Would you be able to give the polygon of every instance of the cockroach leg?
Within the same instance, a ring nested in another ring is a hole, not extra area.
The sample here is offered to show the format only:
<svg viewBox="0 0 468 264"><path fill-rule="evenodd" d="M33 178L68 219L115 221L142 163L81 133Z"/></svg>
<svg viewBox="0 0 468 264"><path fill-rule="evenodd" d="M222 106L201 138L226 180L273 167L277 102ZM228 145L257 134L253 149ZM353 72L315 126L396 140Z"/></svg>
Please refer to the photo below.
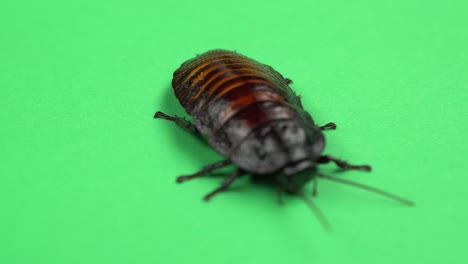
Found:
<svg viewBox="0 0 468 264"><path fill-rule="evenodd" d="M350 170L356 170L371 171L371 167L368 165L354 165L350 164L345 161L338 159L329 155L323 155L325 156L320 156L318 160L317 159L318 163L326 163L333 162L339 167L343 169Z"/></svg>
<svg viewBox="0 0 468 264"><path fill-rule="evenodd" d="M330 122L324 125L319 127L322 130L334 130L338 127L337 126L334 122Z"/></svg>
<svg viewBox="0 0 468 264"><path fill-rule="evenodd" d="M221 191L225 190L229 185L233 183L236 179L244 174L245 174L245 172L239 169L238 169L235 171L227 178L222 182L220 187L217 188L211 192L204 196L204 200L208 201L209 200L214 196Z"/></svg>
<svg viewBox="0 0 468 264"><path fill-rule="evenodd" d="M154 118L160 118L173 122L178 126L196 136L200 137L201 135L197 128L189 121L182 117L168 115L160 111L159 111L155 113Z"/></svg>
<svg viewBox="0 0 468 264"><path fill-rule="evenodd" d="M193 174L189 175L185 175L177 177L176 181L179 183L181 183L188 180L200 177L206 174L207 173L219 168L229 165L232 163L229 159L205 166L199 171Z"/></svg>
<svg viewBox="0 0 468 264"><path fill-rule="evenodd" d="M281 185L279 183L276 187L277 196L277 200L279 205L282 206L284 205L283 196L283 194L282 196L284 190L283 189Z"/></svg>
<svg viewBox="0 0 468 264"><path fill-rule="evenodd" d="M312 196L316 197L317 195L317 193L318 181L316 177L314 177L313 182Z"/></svg>
<svg viewBox="0 0 468 264"><path fill-rule="evenodd" d="M293 83L293 81L291 79L287 78L284 79L285 81L288 85Z"/></svg>

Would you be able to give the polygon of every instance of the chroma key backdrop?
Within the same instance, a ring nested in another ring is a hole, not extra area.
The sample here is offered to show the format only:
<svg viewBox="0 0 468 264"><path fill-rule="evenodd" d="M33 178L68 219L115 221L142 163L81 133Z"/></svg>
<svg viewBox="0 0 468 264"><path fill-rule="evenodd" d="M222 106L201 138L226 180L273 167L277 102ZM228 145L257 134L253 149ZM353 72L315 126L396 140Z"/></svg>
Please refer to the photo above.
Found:
<svg viewBox="0 0 468 264"><path fill-rule="evenodd" d="M460 0L434 1L307 0L171 1L108 1L23 1L1 0L0 7L0 264L211 263L321 263L360 264L373 263L468 263L468 233L467 228L468 158L468 2ZM319 173L372 186L397 194L416 203L411 207L364 190L319 178L316 197L312 197L313 183L307 184L303 191L320 209L331 224L331 232L325 229L305 201L296 195L282 194L283 206L279 206L276 187L254 182L247 176L238 179L225 191L205 202L202 197L216 188L236 167L231 165L195 180L177 184L176 177L196 172L206 165L221 161L223 157L203 142L170 122L152 117L156 111L189 117L176 98L171 85L173 73L183 62L207 51L218 48L234 51L271 66L293 82L290 87L300 95L304 107L320 126L332 121L337 124L337 130L325 131L326 143L324 153L357 164L370 164L373 171L340 171L333 163L320 166Z"/></svg>

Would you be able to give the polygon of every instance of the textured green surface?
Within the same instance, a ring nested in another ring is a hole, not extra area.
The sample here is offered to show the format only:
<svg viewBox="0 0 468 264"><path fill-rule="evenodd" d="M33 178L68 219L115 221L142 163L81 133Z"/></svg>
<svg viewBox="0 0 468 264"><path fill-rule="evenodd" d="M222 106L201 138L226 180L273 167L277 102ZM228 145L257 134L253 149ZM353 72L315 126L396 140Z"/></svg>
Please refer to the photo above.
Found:
<svg viewBox="0 0 468 264"><path fill-rule="evenodd" d="M61 1L19 1L1 0L0 8L0 264L47 263L399 263L466 263L468 173L467 161L468 27L468 1L295 1L171 1L82 1L78 4ZM203 203L200 197L217 186L221 178L209 177L181 185L175 184L175 176L196 171L202 166L221 159L216 153L170 123L151 119L155 110L183 114L170 89L171 73L185 60L212 48L232 49L271 65L295 82L293 88L303 96L304 105L319 123L334 121L339 125L339 130L327 132L327 152L354 162L374 165L373 173L336 173L333 166L321 167L324 172L386 189L415 200L417 207L409 208L366 192L323 181L319 185L319 195L315 200L331 221L335 231L328 234L298 197L287 197L283 207L277 206L275 190L251 184L247 178L209 203Z"/></svg>

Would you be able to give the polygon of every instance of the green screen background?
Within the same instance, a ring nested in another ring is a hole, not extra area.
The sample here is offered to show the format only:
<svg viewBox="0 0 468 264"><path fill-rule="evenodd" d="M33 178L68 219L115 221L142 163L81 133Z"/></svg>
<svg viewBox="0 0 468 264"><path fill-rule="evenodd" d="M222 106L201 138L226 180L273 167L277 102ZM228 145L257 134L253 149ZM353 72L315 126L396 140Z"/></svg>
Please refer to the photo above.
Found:
<svg viewBox="0 0 468 264"><path fill-rule="evenodd" d="M418 263L467 263L467 222L468 168L467 164L468 22L468 1L369 1L308 1L304 0L274 1L241 0L237 1L75 1L20 1L2 0L0 4L0 263ZM218 154L172 124L151 118L156 109L184 116L184 111L175 99L170 86L173 71L185 60L214 47L234 50L270 65L294 82L293 87L303 98L303 103L318 123L337 122L338 130L328 131L326 152L355 163L370 163L374 169L372 173L356 172L339 173L332 164L321 167L322 172L386 189L414 200L417 207L407 207L365 191L324 181L319 182L319 196L314 199L333 225L333 232L326 232L301 199L291 196L286 197L285 206L278 206L274 189L253 184L246 178L241 180L207 204L200 199L222 181L222 176L207 177L180 185L175 184L175 176L194 172L203 166L221 159Z"/></svg>

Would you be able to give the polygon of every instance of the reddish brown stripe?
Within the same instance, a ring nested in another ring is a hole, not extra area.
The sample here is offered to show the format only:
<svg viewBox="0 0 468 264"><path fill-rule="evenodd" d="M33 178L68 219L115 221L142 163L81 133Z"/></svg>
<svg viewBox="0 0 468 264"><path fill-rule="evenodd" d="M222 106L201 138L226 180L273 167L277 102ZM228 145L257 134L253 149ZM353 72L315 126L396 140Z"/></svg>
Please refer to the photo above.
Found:
<svg viewBox="0 0 468 264"><path fill-rule="evenodd" d="M213 74L210 78L206 80L202 87L209 86L212 81L217 77L230 72L231 71L235 74L242 75L255 74L260 75L267 78L273 79L272 81L275 81L269 74L260 68L255 65L241 64L237 64L239 65L226 65L222 67L222 70L216 71L212 71L216 74Z"/></svg>
<svg viewBox="0 0 468 264"><path fill-rule="evenodd" d="M194 84L183 94L179 95L179 98L183 101L195 98L199 96L206 88L211 86L215 83L220 81L232 74L237 74L241 75L251 73L255 73L260 75L265 73L256 67L251 65L241 64L228 64L226 65L221 65L210 72L205 72L204 77L200 82Z"/></svg>
<svg viewBox="0 0 468 264"><path fill-rule="evenodd" d="M205 53L195 58L184 63L174 74L173 84L176 96L190 115L199 115L203 113L210 113L205 121L215 126L220 122L224 122L235 115L245 107L258 101L270 101L286 102L291 100L296 97L287 84L282 75L277 72L271 67L236 53L227 51L218 50ZM272 98L260 97L256 99L256 95L247 95L247 90L251 91L255 90L259 87L263 87L271 92ZM225 95L232 94L237 90L242 99L235 98L222 102L218 100L225 100ZM213 113L210 111L203 110L207 107L212 108L216 105L217 110ZM224 117L218 117L221 119L216 120L219 112L223 112Z"/></svg>
<svg viewBox="0 0 468 264"><path fill-rule="evenodd" d="M191 102L189 103L192 103L187 105L187 109L193 108L192 109L194 114L199 112L202 111L205 106L213 99L213 94L217 98L230 91L236 89L241 89L244 85L251 84L256 84L271 85L270 81L262 78L246 80L241 78L242 79L236 79L232 80L232 83L226 85L219 90L221 91L214 91L210 93L206 93L203 98L196 103L196 101Z"/></svg>
<svg viewBox="0 0 468 264"><path fill-rule="evenodd" d="M217 57L213 57L205 54L198 57L192 59L183 63L174 73L173 87L175 88L179 87L191 77L193 76L194 72L198 69L202 68L211 63L217 61L225 59L230 57L230 55L226 55Z"/></svg>
<svg viewBox="0 0 468 264"><path fill-rule="evenodd" d="M237 89L233 91L240 91L234 100L229 101L229 102L225 107L222 112L219 113L218 118L218 124L221 126L228 120L244 109L250 105L257 102L272 101L281 102L285 102L284 98L278 94L268 90L262 90L251 92L246 89Z"/></svg>
<svg viewBox="0 0 468 264"><path fill-rule="evenodd" d="M276 102L275 103L271 102L262 102L250 106L252 107L246 107L244 111L239 114L236 119L242 122L253 128L264 123L272 120L283 119L289 118L296 115L296 112L290 108ZM273 107L267 107L269 106L275 106Z"/></svg>
<svg viewBox="0 0 468 264"><path fill-rule="evenodd" d="M263 72L249 69L244 71L238 70L225 72L224 75L219 77L213 81L204 83L196 95L192 96L191 101L195 100L199 97L202 92L207 93L209 97L216 91L225 87L234 81L238 82L250 80L255 79L262 79L268 81L270 81L268 77L263 74Z"/></svg>
<svg viewBox="0 0 468 264"><path fill-rule="evenodd" d="M257 75L256 77L270 79L271 87L275 89L279 89L281 94L286 95L289 88L281 75L269 66L262 64L236 53L227 51L221 51L217 50L203 54L185 63L176 71L173 83L176 96L183 105L185 107L201 103L196 101L207 97L210 98L213 90L224 89L219 87L224 84L224 77L229 81L232 77L228 77L231 71L233 72L232 76L236 75L237 68L247 67L252 69ZM210 93L204 96L205 91Z"/></svg>
<svg viewBox="0 0 468 264"><path fill-rule="evenodd" d="M271 121L276 120L295 118L297 114L293 109L276 102L260 102L258 103L252 104L245 108L234 118L229 119L215 134L214 136L210 137L210 145L215 146L220 146L218 150L226 150L233 149L253 130Z"/></svg>
<svg viewBox="0 0 468 264"><path fill-rule="evenodd" d="M211 98L214 94L214 99L218 99L219 98L230 91L239 87L240 86L236 84L249 83L254 83L270 85L270 87L273 83L268 79L260 76L256 76L253 75L249 76L243 76L240 78L235 79L235 82L231 83L224 83L227 84L222 86L216 87L210 87L209 92L209 98ZM251 78L249 77L255 77L255 79Z"/></svg>
<svg viewBox="0 0 468 264"><path fill-rule="evenodd" d="M187 70L188 74L184 77L185 81L181 82L177 81L172 83L175 85L177 82L180 86L172 86L174 87L177 98L193 93L192 89L196 88L200 84L204 82L204 79L208 77L209 75L226 68L234 68L227 65L232 65L236 64L243 65L248 65L245 60L237 58L226 57L226 58L220 60L216 60L211 64L206 65L206 66L199 70ZM182 77L178 75L173 78L181 79Z"/></svg>
<svg viewBox="0 0 468 264"><path fill-rule="evenodd" d="M270 67L253 60L246 57L233 52L215 53L214 54L210 52L197 57L185 63L175 72L174 76L177 77L178 81L174 82L174 86L178 87L203 71L211 72L213 67L227 65L231 63L236 62L242 63L246 65L251 65L267 73L274 73L270 75L272 78L281 77L280 79L283 80L282 76Z"/></svg>
<svg viewBox="0 0 468 264"><path fill-rule="evenodd" d="M188 74L182 79L176 83L176 87L185 82L190 78L198 74L202 70L207 70L214 65L219 61L228 60L248 63L252 61L247 58L234 53L218 54L214 54L208 53L210 54L205 54L199 57L195 58L193 62L186 65L183 64L175 73L175 75L184 75L184 72Z"/></svg>
<svg viewBox="0 0 468 264"><path fill-rule="evenodd" d="M185 62L181 65L177 72L181 72L185 69L190 69L207 61L213 60L213 58L216 58L229 57L233 56L232 52L226 51L220 51L222 52L214 51L210 51L196 56L196 57Z"/></svg>

